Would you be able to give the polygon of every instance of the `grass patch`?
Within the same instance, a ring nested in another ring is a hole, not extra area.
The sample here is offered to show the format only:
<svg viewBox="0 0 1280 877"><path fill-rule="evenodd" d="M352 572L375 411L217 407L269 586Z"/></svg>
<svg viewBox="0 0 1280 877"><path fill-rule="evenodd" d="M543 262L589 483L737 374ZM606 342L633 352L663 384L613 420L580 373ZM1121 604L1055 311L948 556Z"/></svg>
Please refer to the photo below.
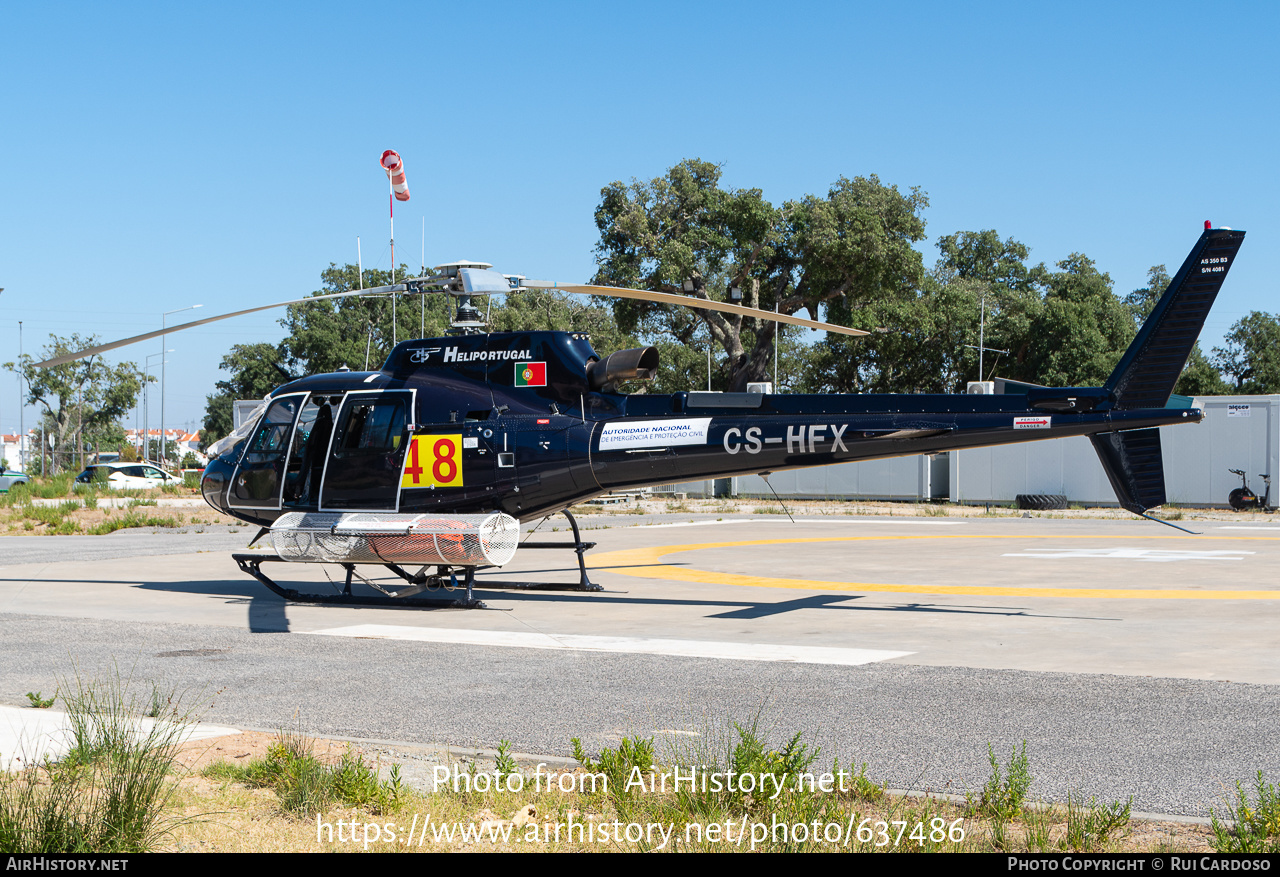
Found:
<svg viewBox="0 0 1280 877"><path fill-rule="evenodd" d="M105 519L100 523L84 530L89 535L105 535L120 529L143 527L153 527L172 528L180 526L180 519L170 516L163 516L149 515L131 508L120 515L112 516Z"/></svg>
<svg viewBox="0 0 1280 877"><path fill-rule="evenodd" d="M605 789L617 800L626 798L637 787L628 783L637 770L641 779L654 767L654 738L638 739L624 738L617 749L602 749L599 759L592 759L584 751L580 738L570 738L575 759L590 773L603 775L606 780Z"/></svg>
<svg viewBox="0 0 1280 877"><path fill-rule="evenodd" d="M315 760L302 738L277 737L268 757L241 764L222 762L205 769L203 776L227 781L208 791L203 811L235 809L219 822L240 821L214 840L188 840L214 829L211 823L193 824L175 839L179 848L243 850L247 833L266 850L411 850L429 852L452 850L725 852L729 851L986 852L1098 850L1208 852L1209 827L1146 825L1128 833L1128 802L1103 805L1072 796L1069 807L1031 805L1017 795L1019 775L1030 777L1024 744L994 768L990 799L1002 798L1007 819L978 815L970 807L938 799L894 796L866 777L866 770L820 760L821 753L801 733L765 734L754 720L718 726L677 738L665 752L648 737L630 736L593 754L576 740L580 768L541 775L542 784L535 787L533 767L516 764L509 741L501 741L486 770L477 759L463 759L466 768L449 767L460 783L442 782L436 792L401 791L399 821L372 815L378 804L344 803L333 797L299 795L311 805L328 802L304 823L286 812L276 789L290 759L311 760L313 775L336 770L341 761L366 765L358 756ZM778 794L770 783L763 792L688 782L694 768L699 772L788 776ZM666 836L635 835L626 838L603 831L614 824L663 825ZM429 813L432 828L406 845L407 815ZM678 768L685 779L678 788L654 780ZM400 834L392 838L373 829L399 823ZM608 778L608 784L584 782L586 770ZM552 781L574 776L573 792ZM339 839L338 819L345 824L346 840ZM519 774L524 783L496 781ZM834 786L821 778L844 775Z"/></svg>
<svg viewBox="0 0 1280 877"><path fill-rule="evenodd" d="M34 478L27 486L31 496L39 498L55 498L68 496L72 490L74 475L70 473L62 473L52 476Z"/></svg>
<svg viewBox="0 0 1280 877"><path fill-rule="evenodd" d="M220 762L205 769L202 775L210 778L238 782L255 788L268 788L275 792L281 812L291 816L303 818L322 812L335 802L347 807L358 807L374 814L394 813L401 808L405 792L397 767L393 767L390 780L380 780L377 771L349 747L336 763L323 763L313 753L313 741L302 735L282 732L263 758L253 759L243 766Z"/></svg>
<svg viewBox="0 0 1280 877"><path fill-rule="evenodd" d="M1068 794L1067 809L1067 830L1063 848L1078 852L1104 852L1109 842L1120 832L1126 829L1130 821L1132 796L1123 804L1117 801L1100 806L1094 797L1087 805Z"/></svg>
<svg viewBox="0 0 1280 877"><path fill-rule="evenodd" d="M181 821L167 814L178 782L169 772L192 719L177 706L158 720L143 724L141 702L118 672L104 680L60 684L74 745L64 760L29 766L14 773L0 773L0 849L15 853L130 853L150 851Z"/></svg>

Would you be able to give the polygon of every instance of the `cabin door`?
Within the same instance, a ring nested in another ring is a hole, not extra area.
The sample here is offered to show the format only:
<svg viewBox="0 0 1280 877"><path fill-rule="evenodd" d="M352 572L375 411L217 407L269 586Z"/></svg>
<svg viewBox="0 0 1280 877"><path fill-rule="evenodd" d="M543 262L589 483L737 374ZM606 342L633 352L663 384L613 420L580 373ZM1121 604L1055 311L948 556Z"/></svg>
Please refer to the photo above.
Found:
<svg viewBox="0 0 1280 877"><path fill-rule="evenodd" d="M354 391L347 394L335 419L328 457L324 469L319 506L323 511L357 511L397 512L399 508L400 487L414 402L414 390L392 391Z"/></svg>

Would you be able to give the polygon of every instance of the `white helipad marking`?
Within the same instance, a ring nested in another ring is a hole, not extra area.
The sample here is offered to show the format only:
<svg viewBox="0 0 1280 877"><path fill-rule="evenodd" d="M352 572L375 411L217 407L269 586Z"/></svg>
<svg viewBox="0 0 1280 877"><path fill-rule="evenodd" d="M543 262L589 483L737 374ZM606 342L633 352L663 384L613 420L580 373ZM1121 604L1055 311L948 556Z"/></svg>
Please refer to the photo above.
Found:
<svg viewBox="0 0 1280 877"><path fill-rule="evenodd" d="M807 663L852 666L907 656L910 652L831 647L821 647L752 643L579 635L552 635L533 632L515 632L411 627L390 625L366 624L308 632L317 635L408 640L416 641L555 650L592 651L716 658L720 659Z"/></svg>
<svg viewBox="0 0 1280 877"><path fill-rule="evenodd" d="M892 519L871 519L821 518L815 519L799 518L794 521L798 524L891 524L937 526L962 525L965 521L948 521L916 520L900 518ZM749 519L724 519L712 521L694 521L660 524L635 525L634 528L670 528L729 524L760 523L777 523L776 518L753 518Z"/></svg>
<svg viewBox="0 0 1280 877"><path fill-rule="evenodd" d="M67 714L53 710L0 706L0 770L12 770L22 765L39 763L46 756L57 758L67 753L73 740ZM210 738L239 733L239 729L202 723L192 725L180 736L184 741ZM155 724L155 719L138 718L138 735L148 734Z"/></svg>
<svg viewBox="0 0 1280 877"><path fill-rule="evenodd" d="M1024 552L1003 554L1007 557L1027 557L1060 559L1065 558L1100 558L1123 559L1150 562L1171 562L1191 560L1238 560L1243 558L1235 555L1253 555L1252 551L1228 550L1194 551L1190 550L1165 550L1117 547L1113 548L1037 549L1030 549Z"/></svg>

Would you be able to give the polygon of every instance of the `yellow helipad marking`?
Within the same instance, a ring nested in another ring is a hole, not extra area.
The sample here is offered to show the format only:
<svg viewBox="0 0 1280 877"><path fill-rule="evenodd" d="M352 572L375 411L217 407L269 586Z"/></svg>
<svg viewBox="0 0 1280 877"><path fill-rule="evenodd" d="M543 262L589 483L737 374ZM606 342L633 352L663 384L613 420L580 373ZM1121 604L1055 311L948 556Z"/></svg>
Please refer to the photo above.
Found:
<svg viewBox="0 0 1280 877"><path fill-rule="evenodd" d="M661 560L668 555L705 549L812 543L960 539L1034 539L1039 540L1076 539L1123 539L1135 542L1134 536L1069 534L1059 535L997 535L928 534L921 535L822 537L698 543L623 550L597 555L592 558L594 568L629 576L737 586L836 591L919 593L958 595L1124 599L1259 600L1280 600L1280 591L1238 590L1134 589L921 585L788 579L699 570L665 565ZM1142 541L1195 539L1197 545L1207 541L1251 541L1276 542L1276 537L1208 536L1138 536Z"/></svg>

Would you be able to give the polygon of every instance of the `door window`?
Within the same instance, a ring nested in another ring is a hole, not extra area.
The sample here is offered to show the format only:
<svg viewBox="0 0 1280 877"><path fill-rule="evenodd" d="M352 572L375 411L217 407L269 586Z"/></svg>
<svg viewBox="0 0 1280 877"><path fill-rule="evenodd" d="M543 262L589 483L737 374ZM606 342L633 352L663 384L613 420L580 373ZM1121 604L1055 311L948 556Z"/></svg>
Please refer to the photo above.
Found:
<svg viewBox="0 0 1280 877"><path fill-rule="evenodd" d="M304 401L304 396L296 395L278 399L272 402L254 431L233 480L229 501L232 506L245 507L279 507L284 467L284 460L295 415Z"/></svg>
<svg viewBox="0 0 1280 877"><path fill-rule="evenodd" d="M332 448L324 474L324 483L320 506L326 509L396 510L412 397L408 391L393 391L364 394L348 394L335 424Z"/></svg>

